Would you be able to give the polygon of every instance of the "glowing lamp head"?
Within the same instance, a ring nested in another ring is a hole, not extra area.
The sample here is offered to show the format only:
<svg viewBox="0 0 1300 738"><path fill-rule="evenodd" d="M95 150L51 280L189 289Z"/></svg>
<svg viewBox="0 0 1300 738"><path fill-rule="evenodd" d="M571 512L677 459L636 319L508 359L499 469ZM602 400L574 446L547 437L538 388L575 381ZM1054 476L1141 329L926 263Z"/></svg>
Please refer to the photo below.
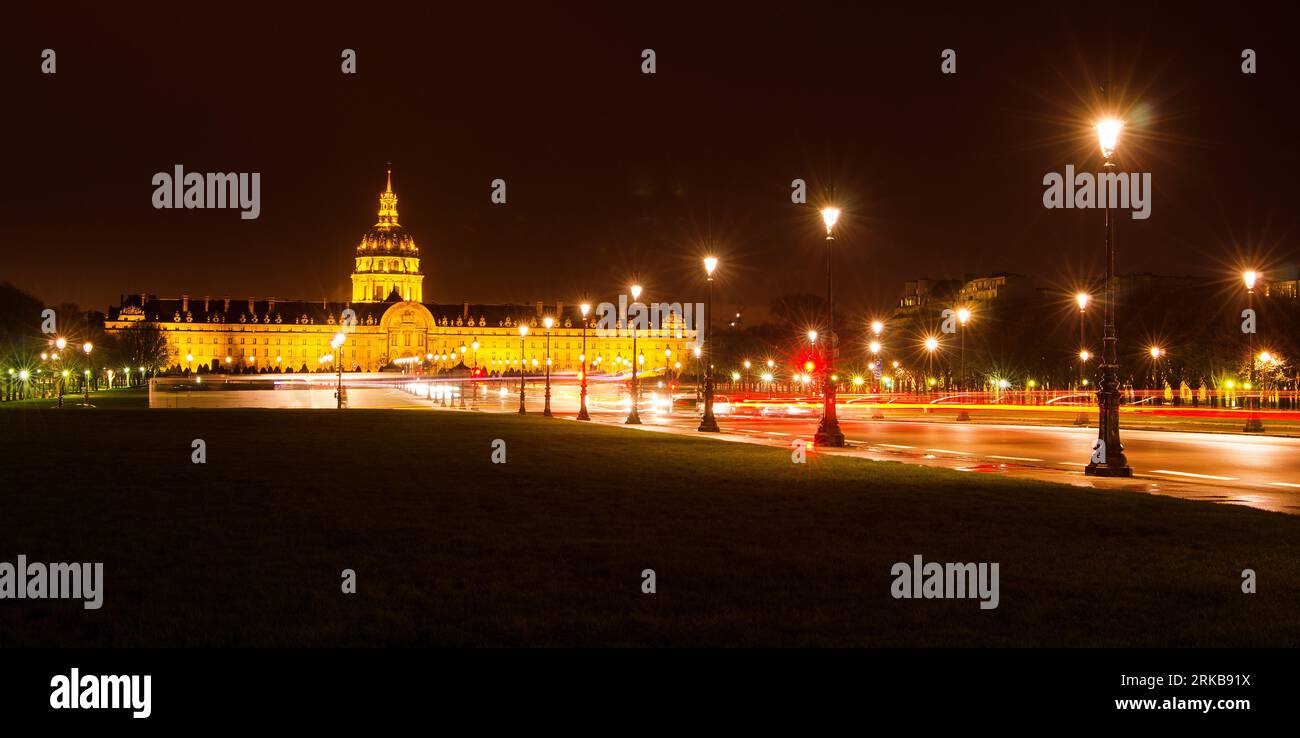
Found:
<svg viewBox="0 0 1300 738"><path fill-rule="evenodd" d="M1253 290L1260 274L1253 270L1249 270L1242 273L1243 280L1248 290Z"/></svg>
<svg viewBox="0 0 1300 738"><path fill-rule="evenodd" d="M1152 358L1158 358L1162 355L1163 351L1160 347L1153 346L1148 350Z"/></svg>
<svg viewBox="0 0 1300 738"><path fill-rule="evenodd" d="M702 350L699 346L693 348L693 353L695 358L699 359L702 355Z"/></svg>
<svg viewBox="0 0 1300 738"><path fill-rule="evenodd" d="M518 329L521 336L527 336L529 329L528 325L524 324L520 324Z"/></svg>
<svg viewBox="0 0 1300 738"><path fill-rule="evenodd" d="M579 305L580 312L583 317L587 317L591 309L590 303L584 302Z"/></svg>
<svg viewBox="0 0 1300 738"><path fill-rule="evenodd" d="M743 361L743 365L746 370L750 369L751 368L751 364L750 360L747 359Z"/></svg>
<svg viewBox="0 0 1300 738"><path fill-rule="evenodd" d="M718 264L718 258L710 256L704 259L704 265L706 270L706 274L711 277L716 269Z"/></svg>
<svg viewBox="0 0 1300 738"><path fill-rule="evenodd" d="M740 373L736 371L732 371L730 376L733 382L738 381L741 377Z"/></svg>
<svg viewBox="0 0 1300 738"><path fill-rule="evenodd" d="M1105 159L1110 159L1116 150L1120 133L1123 127L1123 122L1112 117L1098 122L1095 126L1101 151Z"/></svg>
<svg viewBox="0 0 1300 738"><path fill-rule="evenodd" d="M640 284L631 285L630 290L631 295L634 300L639 299L642 292L642 288Z"/></svg>
<svg viewBox="0 0 1300 738"><path fill-rule="evenodd" d="M869 349L872 354L879 354L881 347L880 342L876 341L872 341L869 345Z"/></svg>
<svg viewBox="0 0 1300 738"><path fill-rule="evenodd" d="M90 342L85 342L82 348L84 353L89 354L93 351L93 344Z"/></svg>
<svg viewBox="0 0 1300 738"><path fill-rule="evenodd" d="M957 316L961 324L964 325L968 322L971 316L971 312L968 308L962 307L957 310Z"/></svg>
<svg viewBox="0 0 1300 738"><path fill-rule="evenodd" d="M933 337L927 337L924 342L924 346L927 351L932 352L936 351L939 346L939 342L937 338Z"/></svg>
<svg viewBox="0 0 1300 738"><path fill-rule="evenodd" d="M554 323L554 319L550 316L546 316L543 320L543 324L545 329L549 330L553 327Z"/></svg>
<svg viewBox="0 0 1300 738"><path fill-rule="evenodd" d="M819 333L815 330L810 330L807 332L807 336L810 343L815 343Z"/></svg>
<svg viewBox="0 0 1300 738"><path fill-rule="evenodd" d="M478 350L480 345L478 341L474 341L473 343L472 341L471 347L473 351L477 351Z"/></svg>
<svg viewBox="0 0 1300 738"><path fill-rule="evenodd" d="M835 207L822 208L821 213L826 229L828 236L832 233L834 227L840 217L841 211Z"/></svg>
<svg viewBox="0 0 1300 738"><path fill-rule="evenodd" d="M1086 350L1081 350L1079 353L1079 358L1085 362L1089 360L1091 356L1090 352Z"/></svg>
<svg viewBox="0 0 1300 738"><path fill-rule="evenodd" d="M1262 362L1270 362L1273 358L1270 352L1264 351L1259 354L1259 360Z"/></svg>
<svg viewBox="0 0 1300 738"><path fill-rule="evenodd" d="M883 332L884 323L878 320L871 323L871 330L874 335L878 336Z"/></svg>
<svg viewBox="0 0 1300 738"><path fill-rule="evenodd" d="M67 343L66 339L62 337L58 337L55 341L56 348L61 351L66 347Z"/></svg>
<svg viewBox="0 0 1300 738"><path fill-rule="evenodd" d="M30 375L28 370L24 369L19 371L18 375L21 381L27 381Z"/></svg>
<svg viewBox="0 0 1300 738"><path fill-rule="evenodd" d="M1078 306L1081 311L1085 310L1091 299L1089 293L1080 292L1075 295L1075 300Z"/></svg>

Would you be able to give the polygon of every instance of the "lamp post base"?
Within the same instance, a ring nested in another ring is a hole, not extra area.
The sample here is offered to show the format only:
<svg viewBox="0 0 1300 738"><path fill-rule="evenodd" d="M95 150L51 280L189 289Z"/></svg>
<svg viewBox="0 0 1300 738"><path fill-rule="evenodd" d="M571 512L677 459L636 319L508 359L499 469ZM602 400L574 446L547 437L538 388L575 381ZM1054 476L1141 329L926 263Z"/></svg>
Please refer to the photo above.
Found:
<svg viewBox="0 0 1300 738"><path fill-rule="evenodd" d="M590 421L591 419L589 415L586 407L584 405L580 410L576 418L577 420L584 421Z"/></svg>
<svg viewBox="0 0 1300 738"><path fill-rule="evenodd" d="M1265 429L1260 419L1256 416L1250 416L1247 420L1242 432L1255 433L1265 432Z"/></svg>
<svg viewBox="0 0 1300 738"><path fill-rule="evenodd" d="M1125 463L1121 464L1116 464L1105 463L1101 464L1090 464L1085 467L1084 472L1085 476L1110 477L1131 477L1133 473L1132 468Z"/></svg>
<svg viewBox="0 0 1300 738"><path fill-rule="evenodd" d="M625 424L635 425L636 424L643 424L639 417L637 410L634 406L625 421Z"/></svg>
<svg viewBox="0 0 1300 738"><path fill-rule="evenodd" d="M721 432L715 418L712 414L710 414L703 417L700 424L697 429L698 432Z"/></svg>
<svg viewBox="0 0 1300 738"><path fill-rule="evenodd" d="M971 417L967 410L961 410L956 418L957 421L970 421Z"/></svg>
<svg viewBox="0 0 1300 738"><path fill-rule="evenodd" d="M820 447L841 447L845 446L845 438L842 432L837 427L832 430L824 430L819 428L814 437L814 445Z"/></svg>

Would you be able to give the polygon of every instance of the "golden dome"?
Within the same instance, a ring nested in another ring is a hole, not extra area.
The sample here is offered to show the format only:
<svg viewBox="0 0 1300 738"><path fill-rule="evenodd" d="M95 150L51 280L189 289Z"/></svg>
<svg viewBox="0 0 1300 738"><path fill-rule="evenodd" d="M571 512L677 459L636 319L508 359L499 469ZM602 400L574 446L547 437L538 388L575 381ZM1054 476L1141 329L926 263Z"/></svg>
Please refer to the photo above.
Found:
<svg viewBox="0 0 1300 738"><path fill-rule="evenodd" d="M398 199L391 187L391 165L388 170L386 190L380 194L379 203L378 220L374 226L365 233L356 250L359 256L380 255L393 255L418 256L418 249L412 237L398 221L397 203Z"/></svg>

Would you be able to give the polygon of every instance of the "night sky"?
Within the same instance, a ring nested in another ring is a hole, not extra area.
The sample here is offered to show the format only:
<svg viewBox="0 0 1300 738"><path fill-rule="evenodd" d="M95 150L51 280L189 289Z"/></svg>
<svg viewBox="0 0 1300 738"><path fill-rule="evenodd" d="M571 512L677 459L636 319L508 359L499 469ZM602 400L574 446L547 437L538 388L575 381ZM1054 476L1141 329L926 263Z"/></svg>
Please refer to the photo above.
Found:
<svg viewBox="0 0 1300 738"><path fill-rule="evenodd" d="M711 250L722 258L719 296L758 315L776 295L824 289L821 233L814 207L790 204L790 180L805 178L817 203L828 186L845 212L838 253L837 302L866 315L893 305L905 279L1007 270L1065 289L1102 268L1101 213L1044 209L1042 177L1071 163L1095 172L1099 160L1089 126L1100 114L1094 87L1108 77L1128 126L1120 148L1125 169L1153 173L1152 218L1119 221L1120 271L1233 276L1246 261L1280 275L1296 263L1298 83L1293 12L1228 3L1212 14L1173 3L1146 10L1072 3L1070 10L990 11L980 15L789 2L700 9L694 4L616 3L448 10L441 2L411 12L387 3L351 3L296 12L222 3L213 11L115 4L54 11L30 2L1 11L4 155L0 276L44 299L103 310L124 294L343 299L357 241L374 220L386 162L392 160L402 222L421 246L426 302L525 302L611 296L635 275L651 299L702 300L700 256ZM256 171L262 174L261 218L243 221L233 210L154 210L151 177L179 163L194 171ZM509 204L491 205L489 182L506 179ZM340 73L343 48L358 51L358 75ZM957 75L939 73L944 48L957 50ZM1243 48L1258 52L1258 74L1240 73ZM640 73L643 48L657 51L658 74ZM57 51L56 75L40 74L40 52Z"/></svg>

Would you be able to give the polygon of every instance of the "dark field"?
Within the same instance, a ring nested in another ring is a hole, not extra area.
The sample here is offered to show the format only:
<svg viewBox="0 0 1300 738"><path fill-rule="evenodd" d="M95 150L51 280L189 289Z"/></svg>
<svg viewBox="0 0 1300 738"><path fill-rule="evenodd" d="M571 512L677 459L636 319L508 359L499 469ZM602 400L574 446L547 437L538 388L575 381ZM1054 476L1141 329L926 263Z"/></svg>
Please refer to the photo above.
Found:
<svg viewBox="0 0 1300 738"><path fill-rule="evenodd" d="M0 601L0 646L702 645L1300 646L1300 517L1124 492L1106 492L814 454L800 467L782 449L674 437L535 417L415 411L129 410L129 395L102 395L95 410L0 408L0 561L104 561L104 609L84 611L79 601ZM1000 562L1001 603L996 610L980 610L976 600L893 600L890 567L916 554L934 562ZM357 571L358 594L340 593L340 571ZM1241 593L1241 571L1258 572L1259 594ZM508 443L508 464L489 462L494 438ZM191 440L207 442L207 464L191 464ZM640 573L656 570L657 594L642 594Z"/></svg>

